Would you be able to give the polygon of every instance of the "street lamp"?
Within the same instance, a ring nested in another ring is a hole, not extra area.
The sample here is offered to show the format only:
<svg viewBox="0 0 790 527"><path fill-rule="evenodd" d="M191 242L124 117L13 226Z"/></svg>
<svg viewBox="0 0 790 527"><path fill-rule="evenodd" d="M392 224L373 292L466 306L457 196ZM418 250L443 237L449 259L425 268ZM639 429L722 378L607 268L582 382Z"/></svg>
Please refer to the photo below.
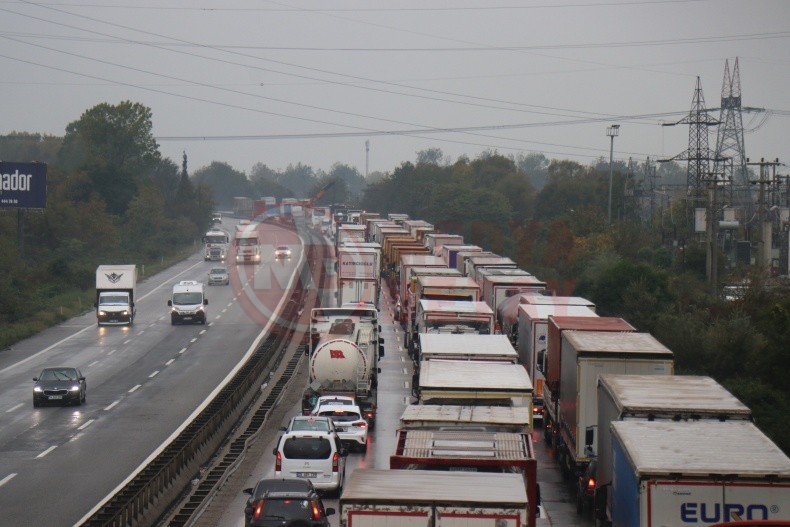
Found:
<svg viewBox="0 0 790 527"><path fill-rule="evenodd" d="M615 124L607 127L606 134L611 138L610 147L609 180L608 214L608 224L611 225L612 221L612 196L613 174L613 148L614 138L619 135L619 124Z"/></svg>

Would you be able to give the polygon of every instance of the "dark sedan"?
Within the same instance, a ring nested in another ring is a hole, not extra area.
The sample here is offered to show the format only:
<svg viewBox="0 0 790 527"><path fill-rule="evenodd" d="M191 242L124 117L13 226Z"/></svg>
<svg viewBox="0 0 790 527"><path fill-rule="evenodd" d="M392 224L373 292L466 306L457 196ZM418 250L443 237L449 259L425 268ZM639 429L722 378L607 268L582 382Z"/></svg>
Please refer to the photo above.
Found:
<svg viewBox="0 0 790 527"><path fill-rule="evenodd" d="M69 404L82 405L86 400L87 387L85 378L78 368L61 367L57 368L45 368L38 377L32 378L35 383L33 390L33 406L37 407L44 403Z"/></svg>

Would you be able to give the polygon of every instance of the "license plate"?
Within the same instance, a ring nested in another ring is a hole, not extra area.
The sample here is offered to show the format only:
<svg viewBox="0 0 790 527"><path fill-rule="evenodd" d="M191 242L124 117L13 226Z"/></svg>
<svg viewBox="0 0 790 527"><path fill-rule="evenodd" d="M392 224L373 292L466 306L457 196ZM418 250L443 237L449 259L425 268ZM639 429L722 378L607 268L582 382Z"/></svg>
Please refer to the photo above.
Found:
<svg viewBox="0 0 790 527"><path fill-rule="evenodd" d="M297 477L302 478L315 478L318 474L314 472L297 472Z"/></svg>
<svg viewBox="0 0 790 527"><path fill-rule="evenodd" d="M345 428L339 427L335 429L337 430L335 431L340 432L345 432L348 430Z"/></svg>
<svg viewBox="0 0 790 527"><path fill-rule="evenodd" d="M58 400L63 399L63 396L61 395L52 395L47 397L49 398L47 399L54 400Z"/></svg>

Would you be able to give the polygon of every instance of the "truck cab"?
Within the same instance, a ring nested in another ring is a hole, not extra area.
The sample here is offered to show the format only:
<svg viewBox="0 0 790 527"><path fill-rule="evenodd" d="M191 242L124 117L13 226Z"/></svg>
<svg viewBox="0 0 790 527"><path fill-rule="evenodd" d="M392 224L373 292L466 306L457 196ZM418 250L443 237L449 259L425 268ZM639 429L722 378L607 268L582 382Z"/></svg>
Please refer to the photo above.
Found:
<svg viewBox="0 0 790 527"><path fill-rule="evenodd" d="M206 308L208 304L208 300L205 295L204 287L202 283L195 281L181 281L173 286L172 297L166 304L171 308L171 324L175 325L179 323L186 322L205 324L207 319Z"/></svg>

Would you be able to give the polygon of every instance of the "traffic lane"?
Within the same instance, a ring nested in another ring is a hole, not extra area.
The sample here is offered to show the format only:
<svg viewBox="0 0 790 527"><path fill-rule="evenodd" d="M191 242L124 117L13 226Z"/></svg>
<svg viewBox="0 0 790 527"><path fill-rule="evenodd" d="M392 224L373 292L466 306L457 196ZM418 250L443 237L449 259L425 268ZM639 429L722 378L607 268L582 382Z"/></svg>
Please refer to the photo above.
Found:
<svg viewBox="0 0 790 527"><path fill-rule="evenodd" d="M99 451L103 445L118 445L119 456L114 455L116 450L112 448L108 449L111 453L110 458L100 462L100 466L111 466L115 468L123 463L126 456L130 459L135 458L136 446L139 450L139 445L154 444L167 434L157 423L172 421L174 404L180 404L182 409L176 417L175 423L181 422L183 418L194 405L189 399L173 391L172 387L179 385L171 379L167 380L167 388L163 390L161 397L155 394L155 383L145 384L154 377L164 380L165 376L160 376L161 368L178 357L173 357L162 365L156 353L148 353L145 357L154 360L150 364L146 361L139 361L134 364L134 372L127 368L123 375L131 384L133 379L142 379L138 383L133 385L128 391L130 399L140 397L143 392L153 396L154 401L159 400L151 410L137 405L127 426L123 424L124 405L117 405L124 400L117 400L110 403L105 407L106 411L115 410L115 417L107 435L98 441ZM219 338L220 346L216 343L206 347L213 351L220 349L225 350L232 342L232 336L239 336L238 327L231 327L228 334ZM81 426L87 423L91 426L95 437L100 437L103 430L102 426L106 421L98 421L95 425L91 419L87 419ZM223 365L223 361L216 361L216 352L211 355L209 365L216 365L219 369L219 373L224 373L230 368ZM80 467L69 467L44 472L70 474L74 473ZM169 345L165 342L150 348L168 350L174 353L178 346ZM26 478L14 476L13 487L20 489L26 480ZM129 463L125 463L118 481L133 468ZM91 479L91 483L100 483L104 476L113 477L102 471L99 478L95 476ZM59 459L54 451L47 450L46 457L51 460ZM169 318L164 316L158 321L169 328ZM36 487L35 492L42 492L41 485L33 477L33 483ZM108 401L102 399L102 393L97 396L91 395L102 405ZM189 377L185 384L189 389L194 382L194 377ZM16 513L9 507L3 507L4 513L7 511L10 516ZM253 323L251 335L257 333L258 329ZM84 450L89 453L97 449L90 446ZM213 386L219 383L210 379L209 385ZM92 493L85 488L88 501ZM225 354L231 361L236 360L229 354ZM200 367L201 374L205 374L206 368ZM69 444L74 442L75 436L69 438ZM9 481L5 487L11 488L13 483ZM22 491L21 495L33 495L28 492ZM196 338L188 335L190 343ZM54 520L64 518L62 513ZM184 330L188 329L179 327L171 329ZM89 443L89 440L83 440L80 444ZM57 492L44 494L55 496ZM199 329L199 333L204 333L205 329ZM39 472L31 470L32 475ZM88 437L92 436L84 434L77 434ZM60 449L58 455L66 449ZM148 422L155 424L149 427ZM170 335L175 335L170 329ZM47 448L57 447L57 444ZM92 461L98 461L95 457ZM10 494L1 493L6 496ZM48 521L49 517L43 520ZM180 351L186 348L182 347Z"/></svg>

